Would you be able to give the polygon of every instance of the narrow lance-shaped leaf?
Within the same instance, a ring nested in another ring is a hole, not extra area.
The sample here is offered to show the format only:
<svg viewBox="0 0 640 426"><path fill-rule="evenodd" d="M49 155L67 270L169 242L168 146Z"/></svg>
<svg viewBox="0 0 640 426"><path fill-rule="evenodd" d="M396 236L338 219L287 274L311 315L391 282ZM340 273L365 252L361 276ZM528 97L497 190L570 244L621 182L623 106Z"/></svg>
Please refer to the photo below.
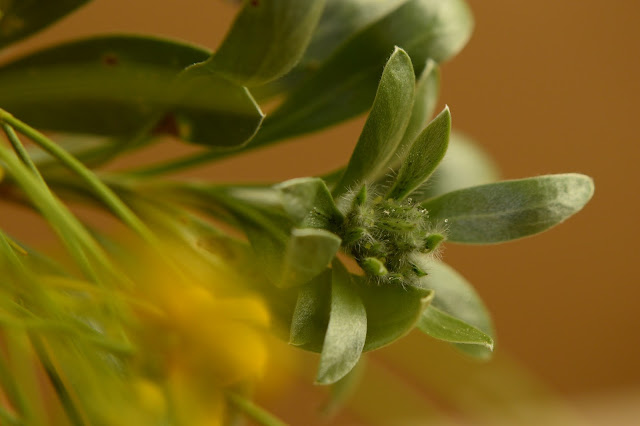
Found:
<svg viewBox="0 0 640 426"><path fill-rule="evenodd" d="M473 19L465 0L409 0L348 39L316 71L293 90L280 107L267 118L263 127L250 146L253 148L331 125L356 116L371 107L384 63L384 59L395 46L405 49L413 62L416 74L420 74L429 57L439 63L454 55L466 44L473 26Z"/></svg>
<svg viewBox="0 0 640 426"><path fill-rule="evenodd" d="M257 86L281 76L295 66L302 56L322 13L325 0L307 0L303 2L295 0L246 0L243 8L237 17L229 33L218 50L202 67L213 72L219 73L233 81L246 86Z"/></svg>
<svg viewBox="0 0 640 426"><path fill-rule="evenodd" d="M361 296L367 312L367 337L364 350L368 351L377 349L387 345L404 336L412 330L420 318L423 312L431 302L433 298L433 291L411 286L404 287L400 286L375 286L360 277L352 276L352 280L359 283L359 287L361 291Z"/></svg>
<svg viewBox="0 0 640 426"><path fill-rule="evenodd" d="M29 36L49 26L81 6L91 1L89 0L4 0L0 2L0 48Z"/></svg>
<svg viewBox="0 0 640 426"><path fill-rule="evenodd" d="M331 303L330 317L321 356L316 382L320 384L328 384L335 383L347 374L357 363L361 355L364 346L367 333L367 315L364 306L347 270L337 259L333 264Z"/></svg>
<svg viewBox="0 0 640 426"><path fill-rule="evenodd" d="M457 318L456 318L433 306L429 306L422 315L418 323L418 327L420 330L434 338L452 343L479 345L493 351L493 339L482 331L472 326Z"/></svg>
<svg viewBox="0 0 640 426"><path fill-rule="evenodd" d="M428 59L425 67L416 83L414 101L409 122L396 152L395 158L391 159L390 166L402 163L401 162L418 136L429 122L434 112L439 93L440 79L439 67L435 61Z"/></svg>
<svg viewBox="0 0 640 426"><path fill-rule="evenodd" d="M291 322L289 343L296 346L300 346L307 350L317 352L321 352L324 339L327 329L330 305L332 274L332 270L327 268L324 272L320 274L308 283L300 287L294 311Z"/></svg>
<svg viewBox="0 0 640 426"><path fill-rule="evenodd" d="M138 132L152 121L164 119L164 125L156 127L156 131L167 131L189 141L224 147L231 147L243 144L253 135L264 117L259 108L245 88L212 73L200 74L191 73L176 79L184 68L208 58L209 52L192 46L167 40L132 36L105 36L77 41L45 49L0 67L0 103L6 110L35 127L66 132L125 137Z"/></svg>
<svg viewBox="0 0 640 426"><path fill-rule="evenodd" d="M445 108L427 127L416 139L410 149L399 170L394 184L388 194L388 198L397 199L403 199L428 179L444 156L447 149L451 124L451 118L448 107Z"/></svg>
<svg viewBox="0 0 640 426"><path fill-rule="evenodd" d="M334 231L341 224L343 217L342 213L338 209L324 181L319 178L296 178L277 185L276 188L282 193L282 203L285 210L289 216L298 227L321 228Z"/></svg>
<svg viewBox="0 0 640 426"><path fill-rule="evenodd" d="M334 198L340 196L355 184L361 184L374 179L384 168L395 151L405 131L413 102L415 79L410 57L402 49L396 48L384 69L373 106L348 165L340 181L334 189Z"/></svg>
<svg viewBox="0 0 640 426"><path fill-rule="evenodd" d="M499 177L498 167L489 155L476 143L467 136L453 129L450 135L447 153L430 179L412 194L414 200L421 201L460 189L489 183L497 181Z"/></svg>
<svg viewBox="0 0 640 426"><path fill-rule="evenodd" d="M496 243L520 238L541 232L560 223L583 208L593 195L594 187L592 179L587 176L579 174L557 174L495 183L458 190L427 201L421 205L428 210L432 220L448 222L447 239L454 242L479 244Z"/></svg>
<svg viewBox="0 0 640 426"><path fill-rule="evenodd" d="M338 413L355 393L365 373L367 362L367 357L363 356L355 367L345 376L337 382L331 385L328 399L322 409L322 413L329 418Z"/></svg>
<svg viewBox="0 0 640 426"><path fill-rule="evenodd" d="M327 0L322 15L305 52L299 63L288 73L281 78L266 85L252 89L252 93L260 100L265 99L277 94L290 90L314 72L322 62L328 58L343 42L369 25L389 14L408 0Z"/></svg>
<svg viewBox="0 0 640 426"><path fill-rule="evenodd" d="M331 232L321 229L308 228L306 229L294 229L288 242L282 266L282 278L276 285L284 288L298 286L308 282L326 269L333 259L337 252L341 243L341 239Z"/></svg>
<svg viewBox="0 0 640 426"><path fill-rule="evenodd" d="M460 350L472 356L485 359L490 357L492 353L493 335L493 325L487 309L473 287L462 276L449 266L441 262L429 260L427 269L428 275L420 279L420 286L435 291L435 297L418 324L421 330L434 335L434 337L452 342ZM466 342L461 343L461 335L466 335ZM448 334L442 327L449 327ZM484 334L488 339L483 338L478 332ZM438 310L429 312L432 307ZM473 329L479 331L474 333ZM432 322L437 319L437 323Z"/></svg>

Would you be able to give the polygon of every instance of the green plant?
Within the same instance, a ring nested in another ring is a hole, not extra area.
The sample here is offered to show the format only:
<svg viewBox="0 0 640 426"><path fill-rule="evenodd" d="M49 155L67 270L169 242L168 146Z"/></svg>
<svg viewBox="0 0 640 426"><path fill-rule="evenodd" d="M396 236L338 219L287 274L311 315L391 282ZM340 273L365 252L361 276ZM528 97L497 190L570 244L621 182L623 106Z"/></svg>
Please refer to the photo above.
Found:
<svg viewBox="0 0 640 426"><path fill-rule="evenodd" d="M470 36L473 20L463 0L326 1L246 0L224 42L214 53L184 43L144 36L106 35L50 47L0 66L0 122L12 148L0 145L0 164L6 175L0 188L5 199L35 208L61 237L71 258L70 263L25 247L3 232L0 239L2 274L2 325L10 353L0 366L3 390L9 402L2 413L7 423L44 423L27 397L34 372L9 372L21 350L45 371L63 408L65 421L74 424L114 421L106 412L114 400L136 413L147 397L125 401L115 395L135 382L175 407L152 406L136 421L149 422L168 416L170 422L196 422L209 416L228 420L224 409L198 414L197 403L185 402L171 392L177 386L162 354L174 352L159 336L167 327L194 346L190 357L179 355L180 372L204 376L217 384L213 391L197 380L187 382L192 388L225 394L221 400L265 423L277 422L249 403L251 377L241 374L232 379L199 359L219 355L192 335L193 330L228 311L208 293L233 301L232 318L240 314L242 334L267 325L263 313L246 294L258 295L273 321L270 329L298 347L321 353L317 383L336 384L352 370L363 352L381 348L416 328L475 357L488 358L495 344L489 314L470 284L437 257L441 243L492 244L528 236L548 229L580 210L593 195L592 179L578 174L553 175L493 183L493 167L476 148L451 131L451 116L448 107L433 118L439 86L439 63L458 53ZM320 177L303 177L275 184L235 185L165 179L165 175L325 128L368 111L368 118L347 167ZM19 40L49 24L87 1L47 2L0 2L0 47ZM151 145L164 134L204 147L197 154L131 170L101 173L98 169L114 158ZM131 247L80 221L61 200L86 202L111 212L132 230L137 242ZM208 273L224 274L229 264L243 285L210 287ZM149 287L147 271L160 263L165 274L177 283ZM440 164L450 145L475 167ZM228 336L209 329L200 339L212 339L214 349L229 345ZM217 227L221 222L243 230L250 244L230 236ZM265 117L258 103L280 98L276 108ZM195 311L190 314L172 306L172 293ZM95 310L80 307L83 298L99 301ZM353 258L361 271L344 267L344 258ZM55 142L35 128L59 132ZM167 321L153 317L153 309L167 311ZM222 358L221 365L243 359L238 354ZM94 375L109 395L100 399ZM36 146L24 148L19 135L29 138ZM433 174L441 175L438 184L426 185ZM188 255L178 256L166 246L177 247ZM142 353L152 348L158 359Z"/></svg>

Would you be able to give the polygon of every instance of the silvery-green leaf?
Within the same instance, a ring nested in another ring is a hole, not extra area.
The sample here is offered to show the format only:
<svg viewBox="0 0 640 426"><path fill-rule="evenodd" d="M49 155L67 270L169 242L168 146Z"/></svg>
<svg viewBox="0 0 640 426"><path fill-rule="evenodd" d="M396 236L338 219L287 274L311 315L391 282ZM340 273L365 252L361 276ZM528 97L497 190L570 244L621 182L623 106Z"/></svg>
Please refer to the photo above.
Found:
<svg viewBox="0 0 640 426"><path fill-rule="evenodd" d="M49 26L81 6L89 2L91 0L2 0L0 3L0 48L29 36Z"/></svg>
<svg viewBox="0 0 640 426"><path fill-rule="evenodd" d="M365 308L356 288L348 272L340 261L335 260L333 265L331 301L330 316L322 350L316 381L319 384L331 384L336 382L346 375L357 363L361 355L367 335L367 315Z"/></svg>
<svg viewBox="0 0 640 426"><path fill-rule="evenodd" d="M280 191L282 195L282 203L285 210L297 226L302 227L317 228L321 228L329 230L336 230L343 220L343 216L336 206L334 201L324 181L319 178L296 178L276 185L276 189Z"/></svg>
<svg viewBox="0 0 640 426"><path fill-rule="evenodd" d="M236 83L246 86L257 86L279 77L289 71L301 58L309 42L323 10L325 0L246 0L229 33L220 47L210 59L202 65L206 69L223 75Z"/></svg>
<svg viewBox="0 0 640 426"><path fill-rule="evenodd" d="M287 245L282 267L282 278L276 285L283 288L299 286L308 282L326 269L333 259L337 252L341 243L341 239L334 234L323 229L307 228L302 229L293 229L293 230Z"/></svg>
<svg viewBox="0 0 640 426"><path fill-rule="evenodd" d="M186 140L221 147L234 147L242 144L252 137L262 121L262 114L247 89L212 73L180 73L184 68L208 58L209 52L196 47L168 40L135 36L101 36L67 43L42 50L0 67L0 103L4 109L33 126L49 130L109 136L126 137L138 132L152 121L164 122L155 131L166 131Z"/></svg>
<svg viewBox="0 0 640 426"><path fill-rule="evenodd" d="M302 346L304 349L316 352L321 352L324 338L327 329L331 290L332 270L327 268L325 271L317 276L307 284L300 286L294 311L291 322L289 343L296 346Z"/></svg>
<svg viewBox="0 0 640 426"><path fill-rule="evenodd" d="M428 275L420 279L420 286L434 291L435 295L430 305L442 312L480 331L494 341L493 328L492 322L487 309L473 287L467 282L465 278L448 265L438 261L429 261L426 268ZM455 344L457 348L470 355L480 358L489 358L493 352L484 344Z"/></svg>
<svg viewBox="0 0 640 426"><path fill-rule="evenodd" d="M429 306L422 315L417 325L420 330L434 338L452 343L475 345L479 345L485 347L490 350L493 350L494 343L492 338L480 330L458 319L433 306Z"/></svg>
<svg viewBox="0 0 640 426"><path fill-rule="evenodd" d="M463 0L410 0L352 36L343 44L309 77L293 90L283 103L266 121L262 129L250 146L254 148L274 141L319 129L351 118L370 108L385 60L395 46L405 49L411 58L417 74L421 73L429 57L439 63L454 55L465 45L471 33L473 21L469 8Z"/></svg>
<svg viewBox="0 0 640 426"><path fill-rule="evenodd" d="M403 135L407 125L413 102L415 79L410 57L402 49L396 48L384 69L373 106L348 165L339 182L334 189L334 197L344 194L351 186L364 183L370 181L384 169L397 147Z"/></svg>
<svg viewBox="0 0 640 426"><path fill-rule="evenodd" d="M396 199L400 200L404 198L417 188L429 178L446 153L451 125L451 118L448 107L445 108L418 136L414 141L408 151L396 176L395 181L388 194L388 198Z"/></svg>
<svg viewBox="0 0 640 426"><path fill-rule="evenodd" d="M392 12L408 0L327 0L325 8L311 41L303 57L303 61L319 63L328 58L338 46L363 29Z"/></svg>
<svg viewBox="0 0 640 426"><path fill-rule="evenodd" d="M409 149L418 136L429 122L434 112L439 92L440 80L440 74L438 65L435 61L428 59L426 65L416 83L414 101L409 122L395 155L396 158L391 160L390 165L400 164L400 162L406 155Z"/></svg>
<svg viewBox="0 0 640 426"><path fill-rule="evenodd" d="M372 284L361 278L355 276L351 278L359 283L360 293L367 312L367 336L364 351L374 350L387 345L404 336L411 331L418 321L422 313L432 300L432 291L408 286L404 288L400 286L380 286Z"/></svg>
<svg viewBox="0 0 640 426"><path fill-rule="evenodd" d="M322 15L305 52L301 60L291 71L281 78L266 85L252 89L252 93L260 100L265 99L291 89L317 70L319 65L325 60L343 43L359 31L390 13L408 0L327 0Z"/></svg>
<svg viewBox="0 0 640 426"><path fill-rule="evenodd" d="M411 195L413 199L420 201L460 189L494 182L498 180L499 174L497 166L488 154L476 143L467 136L453 129L450 135L447 153L429 180Z"/></svg>
<svg viewBox="0 0 640 426"><path fill-rule="evenodd" d="M331 385L329 397L322 409L323 414L330 418L338 412L349 400L353 395L361 381L365 372L367 361L367 356L362 356L356 366L345 376L337 382Z"/></svg>
<svg viewBox="0 0 640 426"><path fill-rule="evenodd" d="M557 174L517 180L505 181L463 189L448 193L427 201L421 205L428 210L432 220L448 223L447 240L455 242L481 244L502 242L536 234L560 223L583 208L593 195L594 187L591 177L579 174Z"/></svg>

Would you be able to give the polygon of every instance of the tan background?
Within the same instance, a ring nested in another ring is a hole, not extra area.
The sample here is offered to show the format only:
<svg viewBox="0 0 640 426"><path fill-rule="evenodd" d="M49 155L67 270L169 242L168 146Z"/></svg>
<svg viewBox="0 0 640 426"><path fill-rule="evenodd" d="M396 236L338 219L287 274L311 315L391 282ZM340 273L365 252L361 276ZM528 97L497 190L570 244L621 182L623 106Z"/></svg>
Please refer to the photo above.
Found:
<svg viewBox="0 0 640 426"><path fill-rule="evenodd" d="M640 241L638 186L640 174L638 133L640 86L640 2L633 0L542 0L536 1L470 0L476 19L476 33L462 54L444 66L442 101L451 107L455 127L473 135L495 157L506 179L569 171L589 174L596 180L596 196L583 212L549 233L518 242L488 247L446 246L445 259L462 271L476 286L494 314L497 326L500 350L512 353L535 373L561 391L572 394L640 387L640 290L638 249ZM83 10L8 53L12 55L40 45L84 34L119 31L164 34L216 48L234 13L230 2L195 0L97 0ZM280 179L323 172L347 161L363 121L359 120L304 142L287 144L205 169L205 176L229 180ZM5 213L1 225L7 225Z"/></svg>

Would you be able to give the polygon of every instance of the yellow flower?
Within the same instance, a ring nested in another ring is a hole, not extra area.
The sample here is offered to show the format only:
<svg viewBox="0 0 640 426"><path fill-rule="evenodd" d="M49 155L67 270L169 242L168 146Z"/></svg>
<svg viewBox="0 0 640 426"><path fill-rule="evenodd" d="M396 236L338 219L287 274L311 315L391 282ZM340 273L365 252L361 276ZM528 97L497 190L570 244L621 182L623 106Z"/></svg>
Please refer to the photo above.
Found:
<svg viewBox="0 0 640 426"><path fill-rule="evenodd" d="M269 314L262 300L252 295L245 289L241 276L221 262L205 262L191 258L171 249L165 249L165 260L152 256L147 257L132 274L135 278L131 299L140 302L131 304L135 319L133 344L139 348L133 364L140 377L135 383L140 406L147 407L152 418L158 410L171 413L177 424L204 425L222 425L227 415L225 391L246 392L262 377L267 359L266 330L269 325Z"/></svg>

